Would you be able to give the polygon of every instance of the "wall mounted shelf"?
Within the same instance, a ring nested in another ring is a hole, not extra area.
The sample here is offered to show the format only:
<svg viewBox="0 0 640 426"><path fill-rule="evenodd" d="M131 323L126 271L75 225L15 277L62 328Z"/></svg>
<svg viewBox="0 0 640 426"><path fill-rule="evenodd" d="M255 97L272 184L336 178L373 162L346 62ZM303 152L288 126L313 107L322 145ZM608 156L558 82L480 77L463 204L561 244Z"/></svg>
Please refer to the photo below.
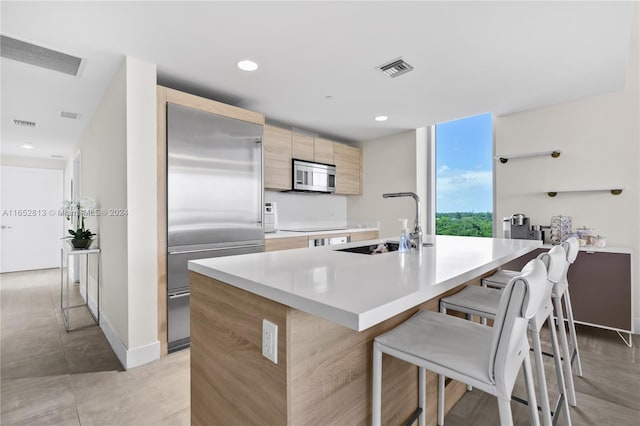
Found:
<svg viewBox="0 0 640 426"><path fill-rule="evenodd" d="M558 158L562 152L559 150L550 150L552 151L547 151L531 153L516 154L508 155L497 156L496 158L503 164L507 163L511 159L521 158L538 157L550 155L553 158Z"/></svg>
<svg viewBox="0 0 640 426"><path fill-rule="evenodd" d="M618 188L616 189L595 189L573 190L551 191L547 192L548 197L556 197L558 194L563 193L573 193L596 192L608 192L612 195L619 195L623 192L623 188Z"/></svg>

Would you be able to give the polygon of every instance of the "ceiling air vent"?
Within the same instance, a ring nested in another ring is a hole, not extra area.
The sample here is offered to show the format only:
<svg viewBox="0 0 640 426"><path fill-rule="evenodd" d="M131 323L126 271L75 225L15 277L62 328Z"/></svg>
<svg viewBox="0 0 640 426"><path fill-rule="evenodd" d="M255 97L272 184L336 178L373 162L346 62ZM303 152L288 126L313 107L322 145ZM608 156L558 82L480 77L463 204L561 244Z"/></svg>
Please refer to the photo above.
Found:
<svg viewBox="0 0 640 426"><path fill-rule="evenodd" d="M82 58L77 57L22 41L2 35L0 38L0 54L2 57L18 61L56 71L75 76L79 73L82 62Z"/></svg>
<svg viewBox="0 0 640 426"><path fill-rule="evenodd" d="M406 62L402 59L397 59L379 66L377 68L381 70L383 73L392 78L394 78L413 70L413 67Z"/></svg>
<svg viewBox="0 0 640 426"><path fill-rule="evenodd" d="M81 114L72 112L61 111L60 115L61 115L62 118L67 118L77 120L80 118Z"/></svg>
<svg viewBox="0 0 640 426"><path fill-rule="evenodd" d="M37 123L30 121L16 119L13 119L14 124L20 126L31 127L35 127Z"/></svg>

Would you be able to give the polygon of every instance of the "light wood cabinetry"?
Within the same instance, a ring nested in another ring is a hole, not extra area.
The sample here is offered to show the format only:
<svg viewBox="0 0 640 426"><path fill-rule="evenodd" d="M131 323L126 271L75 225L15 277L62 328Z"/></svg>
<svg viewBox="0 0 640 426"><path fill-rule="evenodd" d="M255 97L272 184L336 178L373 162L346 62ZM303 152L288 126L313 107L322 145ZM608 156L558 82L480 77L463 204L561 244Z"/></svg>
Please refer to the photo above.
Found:
<svg viewBox="0 0 640 426"><path fill-rule="evenodd" d="M327 164L336 164L336 194L348 195L362 193L362 150L358 148L296 131L270 125L264 125L264 189L281 190L292 190L292 159L296 159Z"/></svg>
<svg viewBox="0 0 640 426"><path fill-rule="evenodd" d="M363 231L361 232L352 232L350 235L350 242L364 241L378 239L379 237L379 232L377 231Z"/></svg>
<svg viewBox="0 0 640 426"><path fill-rule="evenodd" d="M342 194L349 195L362 193L361 183L362 163L362 152L360 148L338 143L334 143L334 162L336 166L336 194Z"/></svg>
<svg viewBox="0 0 640 426"><path fill-rule="evenodd" d="M308 237L305 236L303 237L274 238L265 240L265 252L269 252L273 251L293 249L304 248L308 248Z"/></svg>
<svg viewBox="0 0 640 426"><path fill-rule="evenodd" d="M314 158L316 162L328 164L334 164L334 143L333 141L321 138L316 138L314 146Z"/></svg>
<svg viewBox="0 0 640 426"><path fill-rule="evenodd" d="M292 158L314 162L315 137L313 136L293 131L292 144Z"/></svg>
<svg viewBox="0 0 640 426"><path fill-rule="evenodd" d="M269 125L265 125L263 142L264 148L264 186L266 189L287 190L292 189L292 131L287 129L282 128Z"/></svg>

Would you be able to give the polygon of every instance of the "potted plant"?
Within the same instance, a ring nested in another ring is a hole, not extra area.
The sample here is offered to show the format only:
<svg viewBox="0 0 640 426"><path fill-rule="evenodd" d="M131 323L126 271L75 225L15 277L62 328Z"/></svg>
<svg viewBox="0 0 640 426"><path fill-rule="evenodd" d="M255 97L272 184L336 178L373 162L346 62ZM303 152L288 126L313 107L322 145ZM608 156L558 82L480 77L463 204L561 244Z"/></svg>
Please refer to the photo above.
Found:
<svg viewBox="0 0 640 426"><path fill-rule="evenodd" d="M95 209L95 202L86 196L77 201L65 201L63 206L67 220L72 221L72 217L76 219L75 223L76 229L69 229L68 232L71 235L63 238L70 240L71 245L76 249L85 249L89 248L93 241L92 237L96 235L88 229L85 229L84 218Z"/></svg>

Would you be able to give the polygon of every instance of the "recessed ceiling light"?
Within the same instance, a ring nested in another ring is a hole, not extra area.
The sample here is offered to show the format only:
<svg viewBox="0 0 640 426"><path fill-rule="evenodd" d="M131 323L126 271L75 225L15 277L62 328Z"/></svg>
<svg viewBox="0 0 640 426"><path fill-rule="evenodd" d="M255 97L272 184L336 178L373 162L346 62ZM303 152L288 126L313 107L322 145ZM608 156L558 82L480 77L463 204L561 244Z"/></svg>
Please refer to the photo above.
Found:
<svg viewBox="0 0 640 426"><path fill-rule="evenodd" d="M380 122L388 120L388 117L383 115L379 115L381 116L377 116L373 119L376 121Z"/></svg>
<svg viewBox="0 0 640 426"><path fill-rule="evenodd" d="M254 71L258 69L258 65L254 61L248 60L242 60L237 63L238 68L245 71Z"/></svg>
<svg viewBox="0 0 640 426"><path fill-rule="evenodd" d="M25 144L21 145L22 148L27 149L32 149L34 148L33 145L29 144Z"/></svg>

